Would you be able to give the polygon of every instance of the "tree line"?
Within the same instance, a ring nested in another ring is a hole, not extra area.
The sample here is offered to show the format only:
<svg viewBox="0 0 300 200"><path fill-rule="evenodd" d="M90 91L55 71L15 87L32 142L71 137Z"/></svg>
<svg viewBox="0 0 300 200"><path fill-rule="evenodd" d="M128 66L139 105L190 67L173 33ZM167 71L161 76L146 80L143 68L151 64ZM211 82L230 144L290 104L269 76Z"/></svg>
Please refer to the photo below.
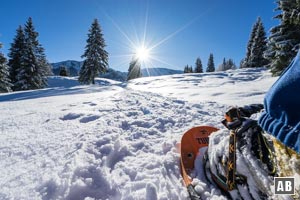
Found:
<svg viewBox="0 0 300 200"><path fill-rule="evenodd" d="M280 24L270 29L270 35L267 39L265 29L262 21L260 17L258 17L252 28L246 49L246 54L240 63L239 68L244 68L265 67L269 68L273 76L279 76L288 66L299 50L300 46L300 0L276 0L277 6L275 10L281 12L273 18L279 20ZM225 71L229 69L236 69L237 67L232 59L226 60L224 57L223 63L219 65L216 71ZM200 58L197 58L194 71L192 66L187 65L183 68L185 73L202 73L204 69L198 70L202 66ZM212 54L210 54L209 60L207 66L206 72L210 72L215 71L211 60Z"/></svg>
<svg viewBox="0 0 300 200"><path fill-rule="evenodd" d="M218 68L215 67L214 58L213 54L211 53L209 56L207 65L206 70L206 72L223 71L225 71L231 69L235 69L237 68L233 60L234 59L230 59L226 60L226 58L223 59L223 63L218 66ZM199 57L196 59L195 66L195 67L187 65L185 66L183 72L186 73L202 73L204 72L202 62L200 58Z"/></svg>

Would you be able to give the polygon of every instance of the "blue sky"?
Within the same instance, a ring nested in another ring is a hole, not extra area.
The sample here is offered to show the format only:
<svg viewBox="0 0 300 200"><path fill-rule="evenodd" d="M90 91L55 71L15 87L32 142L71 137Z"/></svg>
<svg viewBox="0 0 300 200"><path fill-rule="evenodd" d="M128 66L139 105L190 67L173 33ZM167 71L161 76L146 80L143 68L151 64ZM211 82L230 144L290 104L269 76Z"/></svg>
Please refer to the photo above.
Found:
<svg viewBox="0 0 300 200"><path fill-rule="evenodd" d="M144 41L146 47L151 48L149 60L144 63L144 67L163 67L183 70L184 66L188 64L194 66L196 58L200 57L205 69L207 64L209 54L213 53L216 66L222 62L223 58L232 58L237 65L244 56L251 29L259 15L262 19L268 35L270 28L280 23L272 18L277 14L273 11L276 7L274 0L25 0L2 0L1 4L0 21L0 42L5 46L2 50L6 55L15 35L17 27L24 24L31 15L36 29L39 33L39 40L45 50L49 62L57 62L67 60L76 60L80 61L86 44L87 34L93 19L97 18L101 26L107 46L106 49L109 54L109 63L111 68L122 71L127 71L131 59L136 47L141 46Z"/></svg>

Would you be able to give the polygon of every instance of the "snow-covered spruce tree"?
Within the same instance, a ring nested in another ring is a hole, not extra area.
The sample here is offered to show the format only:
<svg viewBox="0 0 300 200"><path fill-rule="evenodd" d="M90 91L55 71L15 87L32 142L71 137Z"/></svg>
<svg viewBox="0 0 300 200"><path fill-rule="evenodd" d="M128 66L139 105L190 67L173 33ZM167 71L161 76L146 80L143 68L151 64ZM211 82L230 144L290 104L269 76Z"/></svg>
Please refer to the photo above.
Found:
<svg viewBox="0 0 300 200"><path fill-rule="evenodd" d="M8 57L9 57L8 62L8 64L10 68L10 75L11 83L13 84L12 88L13 90L17 90L18 87L16 83L17 83L18 79L17 75L19 71L23 68L24 68L24 60L25 42L25 38L24 31L22 26L19 26L17 30L16 31L16 35L11 46L9 50Z"/></svg>
<svg viewBox="0 0 300 200"><path fill-rule="evenodd" d="M266 65L267 61L264 57L264 53L267 49L266 34L264 26L260 17L259 16L256 22L253 26L250 36L249 43L248 41L246 56L243 61L241 65L241 68L246 68L261 67Z"/></svg>
<svg viewBox="0 0 300 200"><path fill-rule="evenodd" d="M258 18L256 22L252 27L252 28L249 40L247 46L246 52L246 56L243 60L243 62L241 64L240 68L248 68L249 66L249 62L252 50L254 39L255 38L258 26L258 20L261 18Z"/></svg>
<svg viewBox="0 0 300 200"><path fill-rule="evenodd" d="M44 49L40 44L37 38L39 34L35 30L33 24L31 16L25 24L24 33L25 40L24 45L24 49L20 50L21 57L21 61L20 66L17 70L17 74L15 78L16 82L14 84L14 90L22 90L39 89L45 87L47 84L47 77L50 73L50 66L46 59L45 52L44 54Z"/></svg>
<svg viewBox="0 0 300 200"><path fill-rule="evenodd" d="M252 47L251 54L249 61L250 67L261 67L266 65L267 64L267 60L264 57L264 52L266 51L267 47L266 33L265 30L264 26L260 18L259 17L257 21L258 25L253 43Z"/></svg>
<svg viewBox="0 0 300 200"><path fill-rule="evenodd" d="M214 72L215 70L214 58L212 52L209 57L207 67L206 72Z"/></svg>
<svg viewBox="0 0 300 200"><path fill-rule="evenodd" d="M11 81L9 77L9 66L7 65L7 61L3 54L0 51L0 93L5 92L10 92L11 90L11 85L12 87ZM0 42L0 49L2 48L2 44Z"/></svg>
<svg viewBox="0 0 300 200"><path fill-rule="evenodd" d="M78 80L80 83L87 84L95 84L95 77L96 77L101 73L105 73L108 69L108 54L106 50L104 49L106 46L105 41L103 37L102 31L97 19L94 19L88 34L87 45L86 44L84 55L83 53L82 58L86 58L85 59L79 73L79 77Z"/></svg>
<svg viewBox="0 0 300 200"><path fill-rule="evenodd" d="M300 17L299 13L300 7L300 0L279 0L276 2L278 6L276 10L281 11L282 12L273 18L280 20L280 25L276 26L271 29L271 34L268 39L267 47L267 51L265 51L265 56L268 60L268 66L271 70L273 76L279 76L289 64L296 54L299 48L300 40Z"/></svg>
<svg viewBox="0 0 300 200"><path fill-rule="evenodd" d="M130 62L128 71L127 80L128 81L132 79L138 78L142 77L141 68L141 64L137 58L133 57L131 62Z"/></svg>
<svg viewBox="0 0 300 200"><path fill-rule="evenodd" d="M202 63L200 58L197 58L196 61L195 65L195 69L194 72L197 73L203 73L203 68Z"/></svg>

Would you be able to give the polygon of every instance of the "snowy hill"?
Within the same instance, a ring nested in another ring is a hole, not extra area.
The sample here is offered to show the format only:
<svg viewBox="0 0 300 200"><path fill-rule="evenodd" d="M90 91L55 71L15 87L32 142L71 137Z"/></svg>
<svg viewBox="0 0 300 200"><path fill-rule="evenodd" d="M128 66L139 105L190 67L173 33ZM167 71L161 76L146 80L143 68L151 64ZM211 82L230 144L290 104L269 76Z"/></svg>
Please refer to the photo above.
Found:
<svg viewBox="0 0 300 200"><path fill-rule="evenodd" d="M148 77L132 80L129 86L134 88L136 90L147 91L157 93L165 96L185 100L194 103L198 103L204 101L212 101L229 105L241 105L255 103L262 103L265 92L267 91L274 80L268 72L264 69L259 68L257 69L251 69L229 70L225 72L206 73L196 74L179 74L170 76Z"/></svg>
<svg viewBox="0 0 300 200"><path fill-rule="evenodd" d="M176 149L176 145L185 131L196 125L212 125L223 129L220 121L230 105L242 105L252 103L261 103L265 93L275 80L266 69L244 69L233 71L198 74L183 74L135 79L127 83L98 78L96 85L79 85L76 79L72 77L49 77L49 87L41 90L16 92L8 94L0 94L0 119L1 123L0 146L0 199L41 199L45 200L56 199L145 199L149 200L186 199L187 193L182 183L178 163L179 155ZM207 192L213 196L222 198L222 195L213 190Z"/></svg>

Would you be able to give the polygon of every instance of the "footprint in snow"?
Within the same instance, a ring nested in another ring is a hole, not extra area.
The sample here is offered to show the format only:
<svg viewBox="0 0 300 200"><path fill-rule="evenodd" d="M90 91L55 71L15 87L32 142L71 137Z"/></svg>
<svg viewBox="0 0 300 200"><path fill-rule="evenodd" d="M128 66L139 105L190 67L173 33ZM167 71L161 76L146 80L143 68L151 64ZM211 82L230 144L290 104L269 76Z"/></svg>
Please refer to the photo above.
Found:
<svg viewBox="0 0 300 200"><path fill-rule="evenodd" d="M87 104L91 106L96 106L98 104L91 102L83 102L83 104Z"/></svg>
<svg viewBox="0 0 300 200"><path fill-rule="evenodd" d="M78 118L82 116L83 116L83 114L71 113L67 113L69 114L62 116L64 117L59 118L62 120L73 120Z"/></svg>
<svg viewBox="0 0 300 200"><path fill-rule="evenodd" d="M92 115L90 116L84 117L79 120L81 123L86 123L97 120L97 119L101 117L97 115Z"/></svg>

